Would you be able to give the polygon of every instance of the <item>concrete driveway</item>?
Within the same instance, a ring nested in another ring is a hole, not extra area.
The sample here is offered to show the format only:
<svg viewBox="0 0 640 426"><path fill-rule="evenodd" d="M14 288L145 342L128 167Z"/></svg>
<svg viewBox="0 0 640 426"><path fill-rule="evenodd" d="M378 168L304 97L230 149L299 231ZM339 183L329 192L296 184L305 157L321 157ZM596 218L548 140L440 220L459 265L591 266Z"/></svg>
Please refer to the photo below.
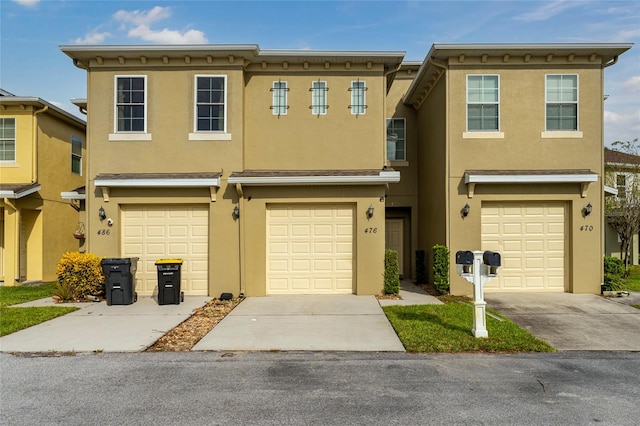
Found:
<svg viewBox="0 0 640 426"><path fill-rule="evenodd" d="M561 293L490 293L484 295L488 307L497 311L506 316L518 325L562 351L576 350L611 351L640 351L640 310L627 305L635 302L640 305L640 293L634 293L628 298L606 298L596 295Z"/></svg>

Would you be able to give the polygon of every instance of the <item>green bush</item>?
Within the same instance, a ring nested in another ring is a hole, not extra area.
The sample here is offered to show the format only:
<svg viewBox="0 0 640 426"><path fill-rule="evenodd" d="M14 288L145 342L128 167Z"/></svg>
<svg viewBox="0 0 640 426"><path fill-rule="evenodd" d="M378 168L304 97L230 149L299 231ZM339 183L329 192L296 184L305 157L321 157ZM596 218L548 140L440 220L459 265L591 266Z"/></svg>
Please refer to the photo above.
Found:
<svg viewBox="0 0 640 426"><path fill-rule="evenodd" d="M87 295L99 296L104 294L104 286L105 278L102 272L101 263L101 259L95 255L89 253L69 252L65 252L57 266L57 274L59 286L54 292L54 296L58 292L62 293L57 296L66 300L85 300Z"/></svg>
<svg viewBox="0 0 640 426"><path fill-rule="evenodd" d="M449 251L447 247L443 245L435 245L433 248L433 272L434 286L441 294L445 294L449 292L450 285L449 280Z"/></svg>
<svg viewBox="0 0 640 426"><path fill-rule="evenodd" d="M384 289L383 287L384 294L398 294L400 290L399 269L398 256L398 252L390 249L386 249L385 252L384 285Z"/></svg>
<svg viewBox="0 0 640 426"><path fill-rule="evenodd" d="M619 291L625 288L625 278L627 274L627 270L624 266L624 262L620 258L606 256L604 259L604 281L603 290L608 291Z"/></svg>
<svg viewBox="0 0 640 426"><path fill-rule="evenodd" d="M425 250L419 249L421 250L417 250L415 255L416 259L416 284L424 284L427 282L426 271L426 265L425 261L426 259L426 255Z"/></svg>

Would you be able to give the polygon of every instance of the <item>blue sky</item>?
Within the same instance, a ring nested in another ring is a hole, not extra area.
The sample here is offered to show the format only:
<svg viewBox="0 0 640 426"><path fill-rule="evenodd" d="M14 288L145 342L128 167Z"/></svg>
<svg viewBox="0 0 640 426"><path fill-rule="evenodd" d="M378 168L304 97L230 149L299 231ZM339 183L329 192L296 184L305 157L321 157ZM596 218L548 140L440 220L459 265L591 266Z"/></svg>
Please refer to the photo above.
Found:
<svg viewBox="0 0 640 426"><path fill-rule="evenodd" d="M423 60L432 43L534 42L547 43L598 42L635 43L635 47L620 57L619 62L605 71L605 93L610 96L605 103L605 145L617 140L631 140L640 136L640 1L606 1L555 0L547 1L286 1L220 1L186 0L180 1L0 0L0 87L19 96L37 96L78 115L69 99L86 97L86 72L74 67L70 59L59 50L59 45L80 44L176 44L200 43L223 44L257 44L263 49L378 50L406 51L405 60Z"/></svg>

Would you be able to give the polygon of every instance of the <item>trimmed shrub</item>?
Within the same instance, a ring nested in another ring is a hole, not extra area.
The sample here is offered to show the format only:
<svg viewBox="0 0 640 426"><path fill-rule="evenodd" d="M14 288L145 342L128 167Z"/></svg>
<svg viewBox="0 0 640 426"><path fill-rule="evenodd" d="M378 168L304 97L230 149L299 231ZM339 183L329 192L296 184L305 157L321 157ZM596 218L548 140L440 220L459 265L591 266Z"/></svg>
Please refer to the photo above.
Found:
<svg viewBox="0 0 640 426"><path fill-rule="evenodd" d="M433 271L434 287L442 294L448 293L450 288L449 277L449 251L447 247L443 245L435 245L433 248Z"/></svg>
<svg viewBox="0 0 640 426"><path fill-rule="evenodd" d="M627 274L626 268L624 267L624 263L621 259L614 257L606 256L604 259L604 281L603 290L608 291L619 291L625 289L625 283L624 279Z"/></svg>
<svg viewBox="0 0 640 426"><path fill-rule="evenodd" d="M425 261L426 259L426 255L425 250L419 249L421 250L416 250L415 259L416 257L416 284L424 284L427 282L426 269L426 265Z"/></svg>
<svg viewBox="0 0 640 426"><path fill-rule="evenodd" d="M87 295L99 296L104 294L104 286L105 278L102 272L101 264L101 260L98 256L89 253L67 252L63 255L57 266L57 273L60 290L69 294L65 297L75 300L80 300L85 299Z"/></svg>
<svg viewBox="0 0 640 426"><path fill-rule="evenodd" d="M384 289L383 287L384 294L398 294L400 290L399 269L398 256L398 252L390 249L386 249L385 252L384 284Z"/></svg>

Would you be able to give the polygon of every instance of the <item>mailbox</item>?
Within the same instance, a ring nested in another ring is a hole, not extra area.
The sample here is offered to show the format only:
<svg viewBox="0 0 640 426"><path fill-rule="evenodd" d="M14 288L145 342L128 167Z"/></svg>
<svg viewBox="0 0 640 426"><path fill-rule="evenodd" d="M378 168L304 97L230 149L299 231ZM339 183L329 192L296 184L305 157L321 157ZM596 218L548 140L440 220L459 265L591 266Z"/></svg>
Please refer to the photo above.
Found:
<svg viewBox="0 0 640 426"><path fill-rule="evenodd" d="M460 276L469 275L473 275L474 253L471 251L458 251L456 254L456 266L457 272Z"/></svg>
<svg viewBox="0 0 640 426"><path fill-rule="evenodd" d="M497 276L498 269L501 265L501 257L499 253L490 251L486 251L483 253L484 275L491 277Z"/></svg>

